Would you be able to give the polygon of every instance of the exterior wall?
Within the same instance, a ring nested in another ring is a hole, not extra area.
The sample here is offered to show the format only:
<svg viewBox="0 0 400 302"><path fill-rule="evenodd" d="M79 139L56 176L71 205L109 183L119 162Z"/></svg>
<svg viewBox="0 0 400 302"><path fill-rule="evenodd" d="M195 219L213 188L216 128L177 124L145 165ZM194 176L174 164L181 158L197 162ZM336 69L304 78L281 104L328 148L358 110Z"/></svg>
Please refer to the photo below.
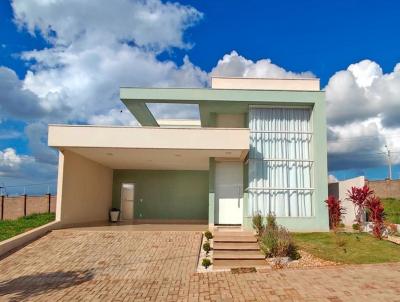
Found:
<svg viewBox="0 0 400 302"><path fill-rule="evenodd" d="M256 78L240 78L218 77L212 77L211 84L212 89L238 89L261 90L291 90L314 91L318 91L320 88L319 79L278 79Z"/></svg>
<svg viewBox="0 0 400 302"><path fill-rule="evenodd" d="M109 216L109 210L111 207L113 173L112 169L103 166L95 162L69 151L64 151L59 153L58 188L57 203L56 220L61 222L62 225L77 224L84 224L103 221L107 221Z"/></svg>
<svg viewBox="0 0 400 302"><path fill-rule="evenodd" d="M229 128L245 128L245 115L243 114L217 114L216 117L216 127Z"/></svg>
<svg viewBox="0 0 400 302"><path fill-rule="evenodd" d="M352 186L358 187L362 187L364 184L364 177L360 176L355 178L337 182L338 183L329 183L329 195L332 195L342 201L342 205L346 210L346 214L342 217L342 221L346 226L350 226L354 223L355 217L355 209L353 203L347 199L347 191L351 189Z"/></svg>
<svg viewBox="0 0 400 302"><path fill-rule="evenodd" d="M313 125L313 146L314 168L313 174L314 178L313 180L315 189L314 194L314 217L310 218L294 219L289 223L287 225L288 227L303 231L329 231L329 219L328 210L324 201L325 201L328 196L328 180L327 159L326 112L326 103L324 99L314 102L312 117ZM300 225L298 226L293 224L293 223Z"/></svg>
<svg viewBox="0 0 400 302"><path fill-rule="evenodd" d="M24 216L24 210L25 196L18 196L8 197L4 196L4 214L1 213L1 206L0 209L0 214L4 220L9 219L16 219ZM30 215L36 213L47 213L49 210L49 198L48 194L43 196L26 196L26 215ZM56 196L50 196L50 212L55 212L56 204Z"/></svg>
<svg viewBox="0 0 400 302"><path fill-rule="evenodd" d="M380 180L370 181L366 180L365 183L367 185L373 190L374 190L376 195L381 198L400 198L400 179L395 180L391 180L388 179L384 180Z"/></svg>
<svg viewBox="0 0 400 302"><path fill-rule="evenodd" d="M215 209L215 159L210 157L209 162L209 187L208 185L209 191L209 196L208 221L209 227L211 230L215 223L215 219L214 215Z"/></svg>
<svg viewBox="0 0 400 302"><path fill-rule="evenodd" d="M178 220L205 222L208 220L208 188L209 184L208 177L208 171L163 171L141 170L114 170L113 195L113 206L120 208L121 183L135 183L134 210L134 220L141 220L180 221Z"/></svg>

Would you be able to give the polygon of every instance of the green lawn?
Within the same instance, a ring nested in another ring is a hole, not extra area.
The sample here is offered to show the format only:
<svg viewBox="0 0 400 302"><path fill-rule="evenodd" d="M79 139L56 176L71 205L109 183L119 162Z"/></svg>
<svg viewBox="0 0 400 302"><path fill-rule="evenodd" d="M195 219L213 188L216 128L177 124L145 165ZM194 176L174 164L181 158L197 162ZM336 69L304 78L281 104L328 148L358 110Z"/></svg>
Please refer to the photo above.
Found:
<svg viewBox="0 0 400 302"><path fill-rule="evenodd" d="M45 213L43 214L35 214L20 218L16 220L8 220L0 221L0 241L2 241L32 229L48 223L55 219L55 213Z"/></svg>
<svg viewBox="0 0 400 302"><path fill-rule="evenodd" d="M400 201L399 199L389 198L385 198L387 199L382 199L382 201L384 205L384 211L386 215L385 219L389 222L393 223L400 224Z"/></svg>
<svg viewBox="0 0 400 302"><path fill-rule="evenodd" d="M388 241L382 240L378 240L369 234L363 233L339 233L336 235L331 232L325 233L292 233L300 249L304 250L320 258L337 262L351 264L375 263L392 262L400 262L400 246Z"/></svg>

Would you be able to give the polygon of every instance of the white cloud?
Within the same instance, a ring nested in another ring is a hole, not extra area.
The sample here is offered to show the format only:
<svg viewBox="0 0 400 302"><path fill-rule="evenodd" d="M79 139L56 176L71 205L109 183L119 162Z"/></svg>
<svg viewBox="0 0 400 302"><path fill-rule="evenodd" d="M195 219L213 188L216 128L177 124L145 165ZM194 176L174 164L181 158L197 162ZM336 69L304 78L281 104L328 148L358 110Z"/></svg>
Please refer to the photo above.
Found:
<svg viewBox="0 0 400 302"><path fill-rule="evenodd" d="M340 71L331 77L326 88L327 110L329 129L328 136L329 142L328 146L330 158L329 163L331 169L360 168L366 168L385 164L386 160L385 151L385 144L392 150L400 150L400 65L396 66L392 72L385 74L377 63L369 60L364 60L358 63L352 64L345 70ZM400 163L399 153L393 153L393 163Z"/></svg>
<svg viewBox="0 0 400 302"><path fill-rule="evenodd" d="M7 148L2 151L0 151L0 167L5 167L14 168L19 166L23 160L26 160L30 158L28 157L24 157L17 155L15 150L12 148Z"/></svg>
<svg viewBox="0 0 400 302"><path fill-rule="evenodd" d="M328 183L334 183L338 182L338 180L334 175L330 174L329 176L328 174Z"/></svg>
<svg viewBox="0 0 400 302"><path fill-rule="evenodd" d="M13 185L14 184L25 184L33 182L54 181L56 178L57 169L55 165L39 162L32 156L18 154L14 148L5 148L4 150L0 150L0 170L1 184ZM40 193L44 192L45 187L39 187ZM22 186L17 189L22 190Z"/></svg>
<svg viewBox="0 0 400 302"><path fill-rule="evenodd" d="M247 59L240 55L236 51L232 51L230 54L226 54L222 59L218 61L217 66L212 69L211 75L218 76L245 77L253 77L276 78L313 78L316 76L314 74L308 71L299 73L288 71L281 67L275 64L269 59L262 59L256 62Z"/></svg>
<svg viewBox="0 0 400 302"><path fill-rule="evenodd" d="M33 0L29 1L21 0L14 0L12 4L17 24L21 27L26 27L33 35L37 29L48 40L56 46L66 46L76 49L81 48L80 52L89 45L118 44L122 42L131 42L141 47L150 47L157 50L173 47L187 47L188 43L184 41L183 36L186 29L192 26L202 18L202 14L193 7L170 2L164 3L159 0L87 0L83 1L77 0L61 0L53 1Z"/></svg>
<svg viewBox="0 0 400 302"><path fill-rule="evenodd" d="M11 117L29 120L41 117L48 113L45 110L40 104L40 100L36 94L29 90L23 88L23 83L18 78L14 71L5 67L0 67L0 118L7 118Z"/></svg>
<svg viewBox="0 0 400 302"><path fill-rule="evenodd" d="M364 60L358 63L352 64L345 70L339 71L331 77L326 88L326 98L328 106L328 120L331 125L342 125L356 121L363 121L369 118L380 117L382 124L386 127L400 127L400 120L398 117L400 114L400 65L398 64L391 73L384 74L378 64L369 60Z"/></svg>

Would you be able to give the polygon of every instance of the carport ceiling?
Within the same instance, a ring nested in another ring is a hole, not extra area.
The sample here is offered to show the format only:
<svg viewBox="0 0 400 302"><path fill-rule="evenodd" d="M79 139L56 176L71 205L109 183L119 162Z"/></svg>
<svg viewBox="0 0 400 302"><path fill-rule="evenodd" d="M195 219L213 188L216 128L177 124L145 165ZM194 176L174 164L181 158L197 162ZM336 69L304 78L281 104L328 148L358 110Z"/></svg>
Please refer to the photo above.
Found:
<svg viewBox="0 0 400 302"><path fill-rule="evenodd" d="M77 148L74 147L66 149L79 154L84 157L99 163L113 169L135 169L158 170L209 170L209 157L223 158L227 160L238 160L246 155L247 151L237 150L193 150L171 149L140 149L118 148Z"/></svg>

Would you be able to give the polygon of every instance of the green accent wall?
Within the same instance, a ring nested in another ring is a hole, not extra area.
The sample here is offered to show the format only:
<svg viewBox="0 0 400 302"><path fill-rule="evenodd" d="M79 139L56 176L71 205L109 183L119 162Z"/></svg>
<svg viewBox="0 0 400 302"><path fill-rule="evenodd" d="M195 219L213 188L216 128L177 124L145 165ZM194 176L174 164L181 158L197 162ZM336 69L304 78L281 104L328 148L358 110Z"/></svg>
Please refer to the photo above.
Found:
<svg viewBox="0 0 400 302"><path fill-rule="evenodd" d="M114 170L113 181L113 207L120 207L121 183L135 183L135 188L134 219L159 219L208 220L209 180L209 175L208 171L172 171L162 170L158 171L148 170Z"/></svg>
<svg viewBox="0 0 400 302"><path fill-rule="evenodd" d="M215 159L210 157L209 162L209 177L208 182L209 180L208 189L209 206L208 209L208 221L209 225L213 225L215 220L214 212L215 210Z"/></svg>

